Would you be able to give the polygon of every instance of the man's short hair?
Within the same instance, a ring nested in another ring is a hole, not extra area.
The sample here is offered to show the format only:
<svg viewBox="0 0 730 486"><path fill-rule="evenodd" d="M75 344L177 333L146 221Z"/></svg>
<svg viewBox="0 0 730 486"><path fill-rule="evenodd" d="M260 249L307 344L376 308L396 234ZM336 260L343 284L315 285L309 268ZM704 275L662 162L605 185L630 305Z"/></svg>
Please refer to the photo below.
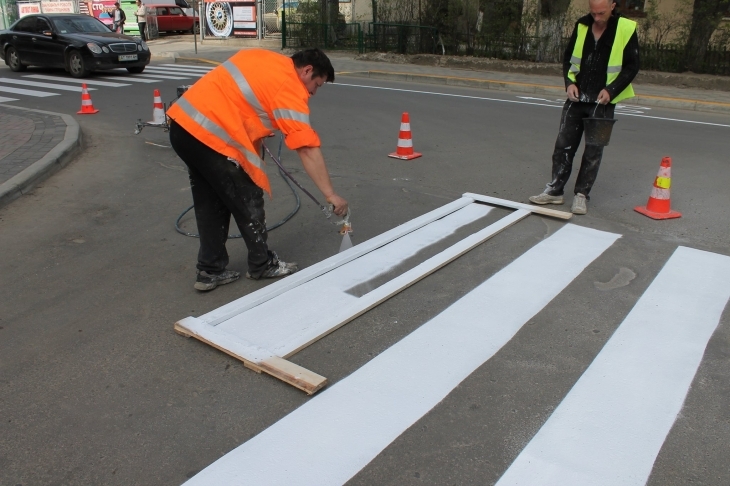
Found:
<svg viewBox="0 0 730 486"><path fill-rule="evenodd" d="M310 65L313 67L313 77L319 77L326 76L326 82L334 82L335 78L334 69L329 59L324 52L317 48L313 48L297 52L290 57L294 63L295 67L300 68Z"/></svg>

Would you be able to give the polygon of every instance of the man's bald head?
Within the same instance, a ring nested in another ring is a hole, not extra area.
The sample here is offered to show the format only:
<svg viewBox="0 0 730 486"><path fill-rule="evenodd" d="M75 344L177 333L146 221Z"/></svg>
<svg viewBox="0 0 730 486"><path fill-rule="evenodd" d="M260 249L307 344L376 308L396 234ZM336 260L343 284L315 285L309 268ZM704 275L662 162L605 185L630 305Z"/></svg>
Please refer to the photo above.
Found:
<svg viewBox="0 0 730 486"><path fill-rule="evenodd" d="M615 7L613 0L589 0L590 13L594 20L594 22L600 26L605 26Z"/></svg>

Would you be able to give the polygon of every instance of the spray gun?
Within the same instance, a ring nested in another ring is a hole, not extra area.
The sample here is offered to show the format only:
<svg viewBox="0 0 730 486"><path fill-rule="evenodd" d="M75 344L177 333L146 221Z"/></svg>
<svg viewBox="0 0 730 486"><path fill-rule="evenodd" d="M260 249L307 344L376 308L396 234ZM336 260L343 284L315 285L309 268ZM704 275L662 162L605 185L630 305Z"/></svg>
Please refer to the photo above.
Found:
<svg viewBox="0 0 730 486"><path fill-rule="evenodd" d="M288 171L286 171L278 159L272 153L268 148L265 143L262 143L263 147L282 172L302 191L318 206L328 220L334 215L334 205L332 204L323 205L306 189L299 184ZM350 221L351 212L349 206L347 211L340 221L330 221L331 223L341 226L339 233L343 236L343 242L340 251L341 251L352 246L349 236L353 231L351 222Z"/></svg>

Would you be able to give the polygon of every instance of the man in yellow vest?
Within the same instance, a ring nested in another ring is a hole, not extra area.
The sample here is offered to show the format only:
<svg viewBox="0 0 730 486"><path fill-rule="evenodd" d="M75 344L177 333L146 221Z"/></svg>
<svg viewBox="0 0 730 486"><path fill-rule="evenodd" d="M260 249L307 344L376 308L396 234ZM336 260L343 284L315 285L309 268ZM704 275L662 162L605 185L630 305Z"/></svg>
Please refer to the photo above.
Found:
<svg viewBox="0 0 730 486"><path fill-rule="evenodd" d="M639 48L635 22L614 14L615 3L610 0L589 0L590 14L578 20L565 52L563 65L567 97L561 116L560 126L552 158L552 179L541 194L528 198L533 204L563 204L564 188L571 174L573 160L583 134L583 119L589 117L613 118L616 102L635 96L631 84L639 70ZM595 181L603 153L603 146L586 144L576 182L571 210L575 214L586 214L589 194Z"/></svg>
<svg viewBox="0 0 730 486"><path fill-rule="evenodd" d="M334 82L335 73L330 61L320 49L301 50L290 57L264 50L253 49L241 51L201 78L172 105L166 114L171 118L170 137L172 147L188 167L200 243L195 290L207 291L239 279L240 273L226 269L229 260L225 245L232 214L248 249L248 278L254 279L282 277L297 271L296 264L283 262L268 248L263 195L271 192L261 156L261 140L278 130L283 133L287 147L297 151L306 172L338 215L344 215L349 204L333 188L320 147L320 138L310 125L308 99L326 82Z"/></svg>

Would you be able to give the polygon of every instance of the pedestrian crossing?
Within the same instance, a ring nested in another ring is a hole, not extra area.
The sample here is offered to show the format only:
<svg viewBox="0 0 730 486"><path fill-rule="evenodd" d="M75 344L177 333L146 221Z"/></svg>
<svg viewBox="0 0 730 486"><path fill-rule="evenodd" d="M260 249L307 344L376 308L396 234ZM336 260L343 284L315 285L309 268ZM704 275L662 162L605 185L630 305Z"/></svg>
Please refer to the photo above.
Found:
<svg viewBox="0 0 730 486"><path fill-rule="evenodd" d="M157 83L168 80L191 80L190 84L210 71L215 67L175 64L156 64L147 66L144 72L139 74L130 74L124 69L118 69L100 72L88 78L81 79L73 78L69 74L61 72L57 74L37 74L29 73L16 77L0 76L0 103L19 101L25 97L32 98L42 98L63 95L71 92L80 93L82 89L82 84L86 84L89 91L107 88L122 88L141 83L146 84Z"/></svg>
<svg viewBox="0 0 730 486"><path fill-rule="evenodd" d="M618 234L567 224L535 245L426 323L355 371L204 469L185 484L189 486L232 484L341 485L350 480L417 422L444 400L456 387L510 342L527 324L622 237ZM641 485L647 482L657 456L679 414L708 343L730 298L730 257L680 246L676 248L619 326L555 410L501 476L498 486L543 484L552 485ZM313 296L319 293L336 307L346 300L357 300L347 289L369 281L413 249L413 243L437 240L465 223L487 215L482 208L468 206L416 234L415 240L409 235L326 274L308 292L304 285L286 298L290 304L283 314L293 307L304 313L323 312ZM272 330L259 314L267 307L270 314L282 305L272 300L252 308L236 329L252 320L255 338L272 350L286 342L287 336L270 336ZM284 318L277 315L272 321L288 320L297 331L303 327L291 313ZM232 319L216 324L216 329L233 332ZM536 275L551 276L534 285Z"/></svg>

